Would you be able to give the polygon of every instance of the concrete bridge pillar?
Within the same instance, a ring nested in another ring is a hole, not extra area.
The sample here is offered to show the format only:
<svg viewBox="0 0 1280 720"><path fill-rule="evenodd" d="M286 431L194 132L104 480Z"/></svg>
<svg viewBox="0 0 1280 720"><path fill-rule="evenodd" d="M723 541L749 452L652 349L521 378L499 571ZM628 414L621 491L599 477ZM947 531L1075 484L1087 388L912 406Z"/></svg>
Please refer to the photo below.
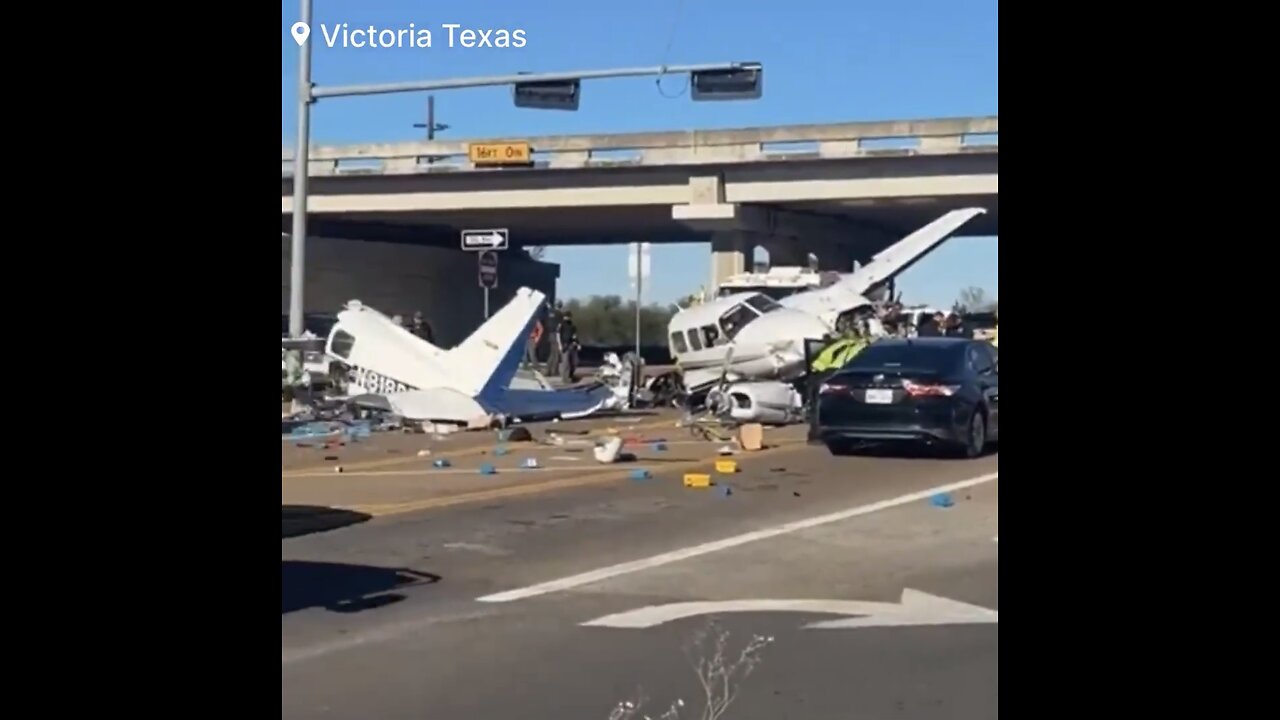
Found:
<svg viewBox="0 0 1280 720"><path fill-rule="evenodd" d="M710 287L712 291L732 275L745 272L752 266L755 242L750 233L739 231L721 231L712 234L711 283Z"/></svg>

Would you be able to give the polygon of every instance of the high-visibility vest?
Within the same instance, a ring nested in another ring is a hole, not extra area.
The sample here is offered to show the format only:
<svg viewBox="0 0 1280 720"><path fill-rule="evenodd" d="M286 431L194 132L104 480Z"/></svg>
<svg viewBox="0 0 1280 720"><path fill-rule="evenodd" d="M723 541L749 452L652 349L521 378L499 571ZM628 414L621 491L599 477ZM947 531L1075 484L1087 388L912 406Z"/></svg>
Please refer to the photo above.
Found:
<svg viewBox="0 0 1280 720"><path fill-rule="evenodd" d="M992 345L998 348L998 324L993 330L991 339L990 341Z"/></svg>
<svg viewBox="0 0 1280 720"><path fill-rule="evenodd" d="M845 338L836 341L826 347L811 364L811 371L819 372L842 367L855 357L866 345L865 341L858 338Z"/></svg>

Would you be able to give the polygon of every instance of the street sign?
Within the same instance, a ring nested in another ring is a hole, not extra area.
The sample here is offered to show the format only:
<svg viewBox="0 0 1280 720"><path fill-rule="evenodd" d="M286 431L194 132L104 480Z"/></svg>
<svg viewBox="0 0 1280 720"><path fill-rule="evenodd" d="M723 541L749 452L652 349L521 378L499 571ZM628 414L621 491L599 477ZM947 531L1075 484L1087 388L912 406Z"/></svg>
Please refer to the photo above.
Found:
<svg viewBox="0 0 1280 720"><path fill-rule="evenodd" d="M492 250L508 250L509 229L503 228L501 229L485 229L465 230L461 231L461 249L465 251L475 251L480 252Z"/></svg>
<svg viewBox="0 0 1280 720"><path fill-rule="evenodd" d="M473 165L484 167L489 166L527 166L533 163L531 145L526 142L508 142L504 143L473 143L468 145L468 152L469 158Z"/></svg>
<svg viewBox="0 0 1280 720"><path fill-rule="evenodd" d="M491 251L485 251L478 254L478 273L479 285L487 290L496 288L498 285L498 253Z"/></svg>
<svg viewBox="0 0 1280 720"><path fill-rule="evenodd" d="M582 624L586 626L639 629L653 627L688 617L733 612L794 612L808 614L828 614L845 616L839 619L804 624L804 629L847 629L875 627L981 624L998 624L998 611L905 588L902 593L900 603L834 600L740 600L678 603L646 607L599 618Z"/></svg>

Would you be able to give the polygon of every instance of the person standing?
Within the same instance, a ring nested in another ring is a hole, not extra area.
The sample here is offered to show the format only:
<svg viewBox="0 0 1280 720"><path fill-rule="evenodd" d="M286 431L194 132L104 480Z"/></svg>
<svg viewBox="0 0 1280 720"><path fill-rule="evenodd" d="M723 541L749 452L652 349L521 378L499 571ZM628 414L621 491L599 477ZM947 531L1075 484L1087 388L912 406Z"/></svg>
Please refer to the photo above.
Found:
<svg viewBox="0 0 1280 720"><path fill-rule="evenodd" d="M416 336L430 343L434 344L433 332L431 326L425 319L422 311L416 311L411 322L411 332Z"/></svg>
<svg viewBox="0 0 1280 720"><path fill-rule="evenodd" d="M577 330L570 312L564 311L561 317L557 333L562 354L561 363L561 379L566 383L574 383L577 364L579 346Z"/></svg>
<svg viewBox="0 0 1280 720"><path fill-rule="evenodd" d="M559 328L563 317L563 301L557 301L554 306L548 314L548 322L545 330L550 333L549 342L549 355L546 365L545 374L550 377L559 376L562 357Z"/></svg>

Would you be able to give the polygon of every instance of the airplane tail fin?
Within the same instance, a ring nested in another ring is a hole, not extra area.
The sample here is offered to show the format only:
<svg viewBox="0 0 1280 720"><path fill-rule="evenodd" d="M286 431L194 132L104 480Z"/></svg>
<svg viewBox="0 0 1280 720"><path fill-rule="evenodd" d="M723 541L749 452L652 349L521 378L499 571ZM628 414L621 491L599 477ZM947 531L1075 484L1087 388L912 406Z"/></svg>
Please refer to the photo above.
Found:
<svg viewBox="0 0 1280 720"><path fill-rule="evenodd" d="M510 301L460 344L443 353L441 360L460 390L469 393L474 397L489 396L507 388L518 369L539 308L545 299L544 293L521 286Z"/></svg>

